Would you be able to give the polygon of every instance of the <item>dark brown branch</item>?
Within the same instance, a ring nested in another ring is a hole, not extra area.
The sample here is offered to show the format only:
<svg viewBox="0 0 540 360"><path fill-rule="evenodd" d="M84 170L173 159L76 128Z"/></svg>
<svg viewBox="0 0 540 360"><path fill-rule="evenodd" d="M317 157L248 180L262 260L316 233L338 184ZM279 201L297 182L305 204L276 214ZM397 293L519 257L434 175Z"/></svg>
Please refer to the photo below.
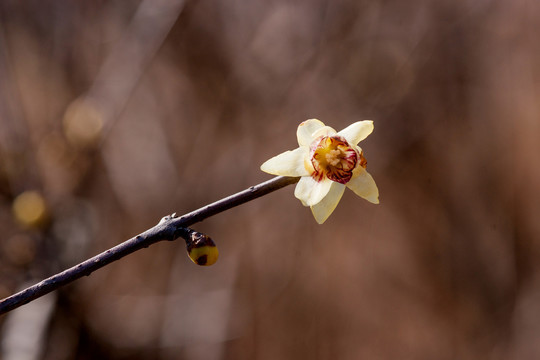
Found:
<svg viewBox="0 0 540 360"><path fill-rule="evenodd" d="M280 176L220 200L180 217L168 216L164 217L157 225L134 237L83 262L23 290L0 301L0 314L3 314L57 289L82 277L90 275L94 271L138 250L160 241L167 240L172 241L179 237L180 233L183 229L214 215L265 195L291 184L298 182L300 178Z"/></svg>

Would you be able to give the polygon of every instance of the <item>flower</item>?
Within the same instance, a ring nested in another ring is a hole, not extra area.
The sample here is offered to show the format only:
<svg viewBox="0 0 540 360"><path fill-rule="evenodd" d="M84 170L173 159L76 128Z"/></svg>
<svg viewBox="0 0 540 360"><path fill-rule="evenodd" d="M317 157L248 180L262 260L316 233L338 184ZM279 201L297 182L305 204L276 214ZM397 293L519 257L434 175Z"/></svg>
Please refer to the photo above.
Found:
<svg viewBox="0 0 540 360"><path fill-rule="evenodd" d="M373 122L368 120L356 122L338 132L316 119L311 119L301 123L298 127L297 134L299 148L280 154L270 159L261 165L261 170L274 175L301 177L295 189L295 196L301 201L304 206L309 206L317 222L321 225L329 217L336 207L347 187L359 196L374 204L378 204L378 189L372 177L366 170L367 162L363 155L363 151L357 144L368 136L373 130Z"/></svg>

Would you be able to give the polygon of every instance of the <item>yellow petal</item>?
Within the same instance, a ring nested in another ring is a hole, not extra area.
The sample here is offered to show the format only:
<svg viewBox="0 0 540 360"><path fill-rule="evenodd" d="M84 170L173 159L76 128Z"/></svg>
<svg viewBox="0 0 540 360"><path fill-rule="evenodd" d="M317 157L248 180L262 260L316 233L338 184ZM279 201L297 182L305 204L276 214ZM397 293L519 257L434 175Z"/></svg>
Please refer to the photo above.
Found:
<svg viewBox="0 0 540 360"><path fill-rule="evenodd" d="M297 185L295 189L295 196L303 202L304 206L312 206L320 202L328 193L333 182L326 178L320 181L316 181L310 176L306 176L301 178Z"/></svg>
<svg viewBox="0 0 540 360"><path fill-rule="evenodd" d="M371 134L374 128L373 121L369 120L362 121L356 122L342 130L338 132L338 135L343 136L350 144L355 145L366 138L367 136Z"/></svg>
<svg viewBox="0 0 540 360"><path fill-rule="evenodd" d="M331 136L336 134L336 130L331 127L327 126L325 126L316 130L313 134L313 139L314 139L321 136Z"/></svg>
<svg viewBox="0 0 540 360"><path fill-rule="evenodd" d="M298 126L297 133L297 139L300 146L309 146L314 138L312 136L314 132L320 128L324 127L324 123L317 119L310 119L303 122Z"/></svg>
<svg viewBox="0 0 540 360"><path fill-rule="evenodd" d="M331 188L326 196L320 202L315 205L311 206L312 213L316 221L320 224L324 223L326 220L336 208L343 194L345 189L345 185L336 182L332 182Z"/></svg>
<svg viewBox="0 0 540 360"><path fill-rule="evenodd" d="M308 149L305 147L301 147L291 151L287 151L268 160L261 165L261 170L274 175L291 176L307 176L309 174L304 165L304 159L308 157Z"/></svg>
<svg viewBox="0 0 540 360"><path fill-rule="evenodd" d="M379 203L378 196L379 196L379 192L374 180L370 174L362 167L358 167L355 171L355 173L350 181L345 185L349 188L359 196L367 200L372 203L377 204Z"/></svg>

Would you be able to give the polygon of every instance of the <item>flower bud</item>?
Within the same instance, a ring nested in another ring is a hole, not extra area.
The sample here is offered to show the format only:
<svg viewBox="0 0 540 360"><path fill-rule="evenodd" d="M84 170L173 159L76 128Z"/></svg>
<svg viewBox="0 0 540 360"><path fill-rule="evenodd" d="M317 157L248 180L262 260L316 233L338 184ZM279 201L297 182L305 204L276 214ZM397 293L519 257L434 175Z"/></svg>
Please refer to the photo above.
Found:
<svg viewBox="0 0 540 360"><path fill-rule="evenodd" d="M219 253L217 248L214 242L211 238L204 234L197 232L193 231L189 234L189 238L186 238L186 242L188 255L193 262L198 265L204 266L208 266L212 265L217 261Z"/></svg>

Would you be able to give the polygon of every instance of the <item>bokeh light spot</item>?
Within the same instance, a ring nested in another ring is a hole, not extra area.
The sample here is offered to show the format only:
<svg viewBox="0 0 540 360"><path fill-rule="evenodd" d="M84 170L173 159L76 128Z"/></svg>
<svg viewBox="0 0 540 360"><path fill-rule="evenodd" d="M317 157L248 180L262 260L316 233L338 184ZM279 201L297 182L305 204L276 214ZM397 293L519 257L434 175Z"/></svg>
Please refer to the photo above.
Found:
<svg viewBox="0 0 540 360"><path fill-rule="evenodd" d="M18 222L27 227L39 227L45 222L47 215L46 203L42 195L36 191L25 191L16 197L13 203L12 209L15 217Z"/></svg>
<svg viewBox="0 0 540 360"><path fill-rule="evenodd" d="M65 113L63 121L64 133L70 144L78 148L86 148L94 146L101 137L104 122L102 114L97 108L87 101L79 99L70 104Z"/></svg>

